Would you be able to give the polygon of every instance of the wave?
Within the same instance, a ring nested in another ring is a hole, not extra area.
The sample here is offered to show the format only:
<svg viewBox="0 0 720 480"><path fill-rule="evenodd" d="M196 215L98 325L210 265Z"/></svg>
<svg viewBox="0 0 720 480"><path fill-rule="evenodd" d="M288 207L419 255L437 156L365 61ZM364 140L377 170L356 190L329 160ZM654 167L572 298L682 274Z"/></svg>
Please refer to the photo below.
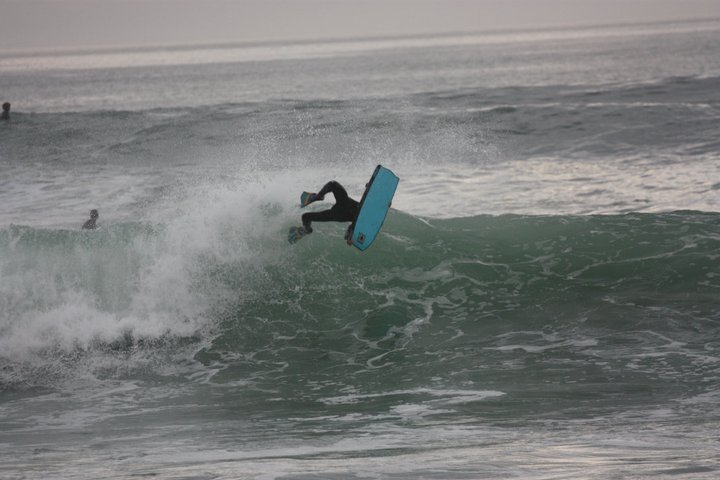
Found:
<svg viewBox="0 0 720 480"><path fill-rule="evenodd" d="M217 366L245 357L248 376L287 367L312 368L301 352L320 350L343 365L371 369L399 361L412 349L434 348L447 353L477 342L489 348L510 348L517 339L501 336L508 332L572 332L559 345L581 345L593 330L673 332L718 331L717 293L720 286L720 214L689 211L601 216L484 216L440 220L419 218L392 210L382 235L370 251L362 254L343 245L341 225L326 224L296 246L287 245L283 233L293 212L283 212L278 205L268 205L245 219L219 214L156 225L133 223L110 225L93 232L49 230L15 226L0 231L0 382L7 388L50 385L79 374L92 376L179 375L178 365L217 369L216 382L229 374Z"/></svg>

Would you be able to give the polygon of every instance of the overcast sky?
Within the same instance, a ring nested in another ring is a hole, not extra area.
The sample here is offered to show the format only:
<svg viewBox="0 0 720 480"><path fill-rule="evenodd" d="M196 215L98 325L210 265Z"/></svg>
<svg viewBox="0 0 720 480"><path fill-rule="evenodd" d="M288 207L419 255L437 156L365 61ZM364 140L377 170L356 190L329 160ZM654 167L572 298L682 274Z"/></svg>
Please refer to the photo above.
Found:
<svg viewBox="0 0 720 480"><path fill-rule="evenodd" d="M720 17L720 0L0 0L0 50L183 44L398 35L577 25L590 25L623 22L646 22L681 19Z"/></svg>

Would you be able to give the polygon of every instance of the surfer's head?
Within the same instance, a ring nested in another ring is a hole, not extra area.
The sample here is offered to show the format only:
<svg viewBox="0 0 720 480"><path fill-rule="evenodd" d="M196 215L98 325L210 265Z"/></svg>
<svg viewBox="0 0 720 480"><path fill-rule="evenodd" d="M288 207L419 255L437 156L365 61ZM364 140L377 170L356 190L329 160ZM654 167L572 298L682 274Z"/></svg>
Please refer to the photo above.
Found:
<svg viewBox="0 0 720 480"><path fill-rule="evenodd" d="M96 219L99 217L99 213L97 209L92 209L90 212L90 218L95 219Z"/></svg>
<svg viewBox="0 0 720 480"><path fill-rule="evenodd" d="M8 102L4 102L2 106L3 111L7 111L6 112L10 110L11 104Z"/></svg>

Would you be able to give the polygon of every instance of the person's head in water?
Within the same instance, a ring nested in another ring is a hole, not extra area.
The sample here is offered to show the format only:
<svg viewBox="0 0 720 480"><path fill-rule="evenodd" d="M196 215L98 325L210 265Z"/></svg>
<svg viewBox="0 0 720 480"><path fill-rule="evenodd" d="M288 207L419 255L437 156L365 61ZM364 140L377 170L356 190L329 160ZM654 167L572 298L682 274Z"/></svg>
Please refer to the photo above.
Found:
<svg viewBox="0 0 720 480"><path fill-rule="evenodd" d="M1 118L4 119L9 119L9 114L11 106L12 105L8 102L4 102L2 106L2 114Z"/></svg>
<svg viewBox="0 0 720 480"><path fill-rule="evenodd" d="M82 227L84 229L94 229L97 227L96 222L99 217L99 213L97 209L92 209L90 212L90 219L85 222Z"/></svg>

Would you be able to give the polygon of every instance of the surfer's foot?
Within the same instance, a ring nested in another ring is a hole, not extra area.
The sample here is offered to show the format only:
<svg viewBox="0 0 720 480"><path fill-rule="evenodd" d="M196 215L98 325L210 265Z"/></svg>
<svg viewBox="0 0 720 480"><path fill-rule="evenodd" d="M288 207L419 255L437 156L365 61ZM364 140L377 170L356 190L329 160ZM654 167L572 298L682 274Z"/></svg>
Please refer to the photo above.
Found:
<svg viewBox="0 0 720 480"><path fill-rule="evenodd" d="M289 243L293 244L306 235L312 232L311 227L309 230L303 226L298 227L291 227L288 233L288 239Z"/></svg>
<svg viewBox="0 0 720 480"><path fill-rule="evenodd" d="M304 207L317 200L321 200L316 193L303 192L301 196L301 207Z"/></svg>
<svg viewBox="0 0 720 480"><path fill-rule="evenodd" d="M302 235L300 232L302 228L303 227L291 227L289 230L288 235L288 239L289 243L293 244L297 242L301 237L302 239Z"/></svg>

